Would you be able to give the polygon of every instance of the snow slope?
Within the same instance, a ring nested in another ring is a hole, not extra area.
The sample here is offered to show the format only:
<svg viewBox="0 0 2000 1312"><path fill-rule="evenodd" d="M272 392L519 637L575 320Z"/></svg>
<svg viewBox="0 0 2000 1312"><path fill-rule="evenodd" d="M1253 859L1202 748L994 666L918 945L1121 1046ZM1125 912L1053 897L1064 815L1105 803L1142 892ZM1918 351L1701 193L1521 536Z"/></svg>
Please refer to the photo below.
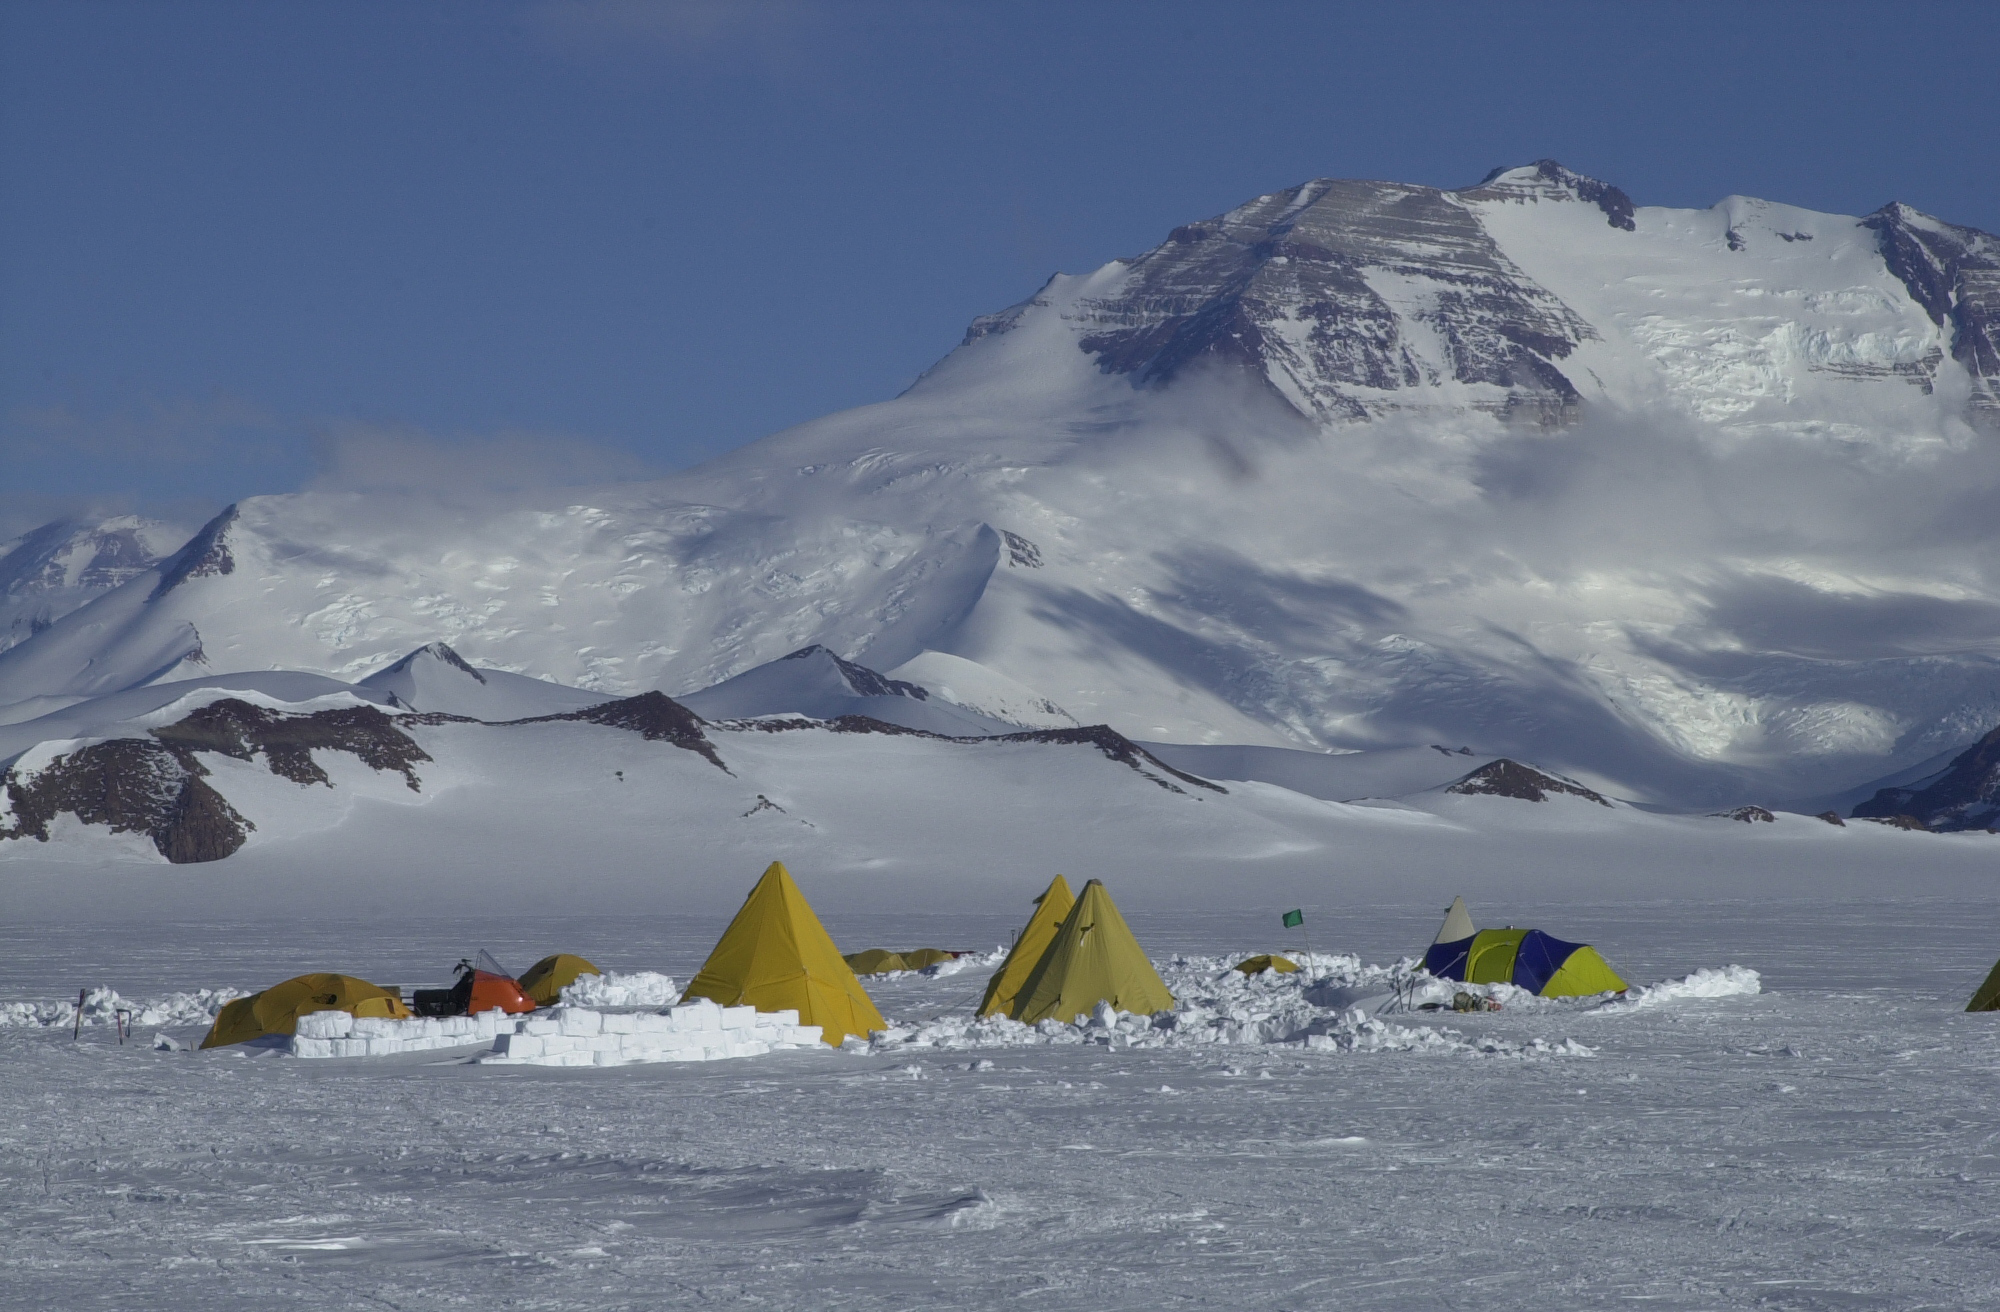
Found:
<svg viewBox="0 0 2000 1312"><path fill-rule="evenodd" d="M970 710L957 703L934 697L922 685L883 676L814 645L678 699L706 719L720 720L791 714L827 721L852 714L941 735L979 735L1016 732L1023 726Z"/></svg>
<svg viewBox="0 0 2000 1312"><path fill-rule="evenodd" d="M10 540L0 541L0 651L17 644L88 601L155 564L185 539L187 528L137 516L120 516L95 522L55 521Z"/></svg>
<svg viewBox="0 0 2000 1312"><path fill-rule="evenodd" d="M423 646L400 660L359 680L357 686L388 695L394 703L421 712L436 712L489 721L517 719L573 711L608 700L607 696L503 671L473 667L444 642Z"/></svg>
<svg viewBox="0 0 2000 1312"><path fill-rule="evenodd" d="M202 670L305 668L350 681L437 640L479 665L610 694L703 689L814 644L880 671L948 656L1076 719L1151 741L1353 750L1464 744L1538 762L1626 796L1694 809L1836 792L1965 745L2000 719L2000 586L1991 513L2000 455L1986 438L2000 366L1995 240L1895 205L1858 219L1735 197L1704 211L1635 206L1616 189L1545 162L1458 191L1318 179L1176 231L1154 252L1053 280L1028 302L974 323L965 343L898 399L814 421L662 482L494 503L335 493L252 498L228 510L181 553L0 655L0 701L87 696Z"/></svg>

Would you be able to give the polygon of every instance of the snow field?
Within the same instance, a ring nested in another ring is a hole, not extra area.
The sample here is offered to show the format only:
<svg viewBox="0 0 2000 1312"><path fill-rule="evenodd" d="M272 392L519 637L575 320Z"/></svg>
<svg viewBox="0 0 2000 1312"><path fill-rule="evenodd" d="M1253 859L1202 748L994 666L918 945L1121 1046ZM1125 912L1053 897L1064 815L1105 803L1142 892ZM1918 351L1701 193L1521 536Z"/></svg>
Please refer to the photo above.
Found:
<svg viewBox="0 0 2000 1312"><path fill-rule="evenodd" d="M552 1066L612 1066L648 1062L709 1061L760 1055L782 1049L822 1046L820 1026L802 1026L794 1009L765 1014L749 1006L722 1007L707 999L696 999L663 1012L617 1013L567 1005L517 1022L516 1030L496 1036L491 1054L480 1057L481 1064L530 1064Z"/></svg>
<svg viewBox="0 0 2000 1312"><path fill-rule="evenodd" d="M588 1312L725 1303L848 1312L922 1308L1172 1308L1224 1297L1243 1308L1444 1309L1876 1310L2000 1307L2000 1174L1988 1135L2000 1018L1961 1011L2000 946L1965 912L1974 889L1930 901L1569 907L1629 980L1663 980L1614 1004L1585 998L1464 1015L1390 1012L1375 1021L1457 1037L1462 1046L1338 1050L1301 1041L1132 1047L1067 1041L968 1052L917 1047L584 1069L437 1061L250 1061L116 1043L108 1027L0 1027L0 1306L224 1311L503 1308ZM1374 990L1437 920L1432 899L1404 915L1362 910L1329 939L1359 952L1305 958L1306 976L1226 977L1231 942L1281 948L1248 929L1134 925L1184 1002L1253 1021L1346 989ZM103 957L66 932L14 932L7 997L39 997L81 969L150 999L189 979L268 984L314 942L208 922L166 932L152 921L123 931L90 925ZM594 958L691 970L720 927L619 918L518 929L519 947L499 925L420 927L386 913L377 926L338 930L355 950L339 960L370 979L418 979L447 931L492 944L505 961L559 942ZM970 1010L980 975L886 980L876 999L905 1029ZM836 924L843 944L991 941L985 920ZM1762 975L1755 993L1743 968L1694 970L1703 960L1751 962ZM1592 1059L1537 1055L1578 1039L1597 1051Z"/></svg>

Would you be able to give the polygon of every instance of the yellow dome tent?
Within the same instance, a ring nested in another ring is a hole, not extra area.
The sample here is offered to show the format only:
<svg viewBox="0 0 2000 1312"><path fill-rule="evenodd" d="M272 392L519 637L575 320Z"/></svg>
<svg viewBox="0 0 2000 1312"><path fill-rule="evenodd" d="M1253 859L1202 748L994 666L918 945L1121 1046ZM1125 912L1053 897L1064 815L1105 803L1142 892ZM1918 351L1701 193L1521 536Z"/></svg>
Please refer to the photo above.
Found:
<svg viewBox="0 0 2000 1312"><path fill-rule="evenodd" d="M1272 953L1254 956L1236 964L1233 969L1246 975L1252 975L1268 971L1275 971L1279 973L1293 973L1299 970L1298 965L1287 958Z"/></svg>
<svg viewBox="0 0 2000 1312"><path fill-rule="evenodd" d="M910 969L901 953L878 948L847 955L843 959L856 975L874 975Z"/></svg>
<svg viewBox="0 0 2000 1312"><path fill-rule="evenodd" d="M921 970L939 963L956 959L959 954L949 950L934 948L923 948L906 951L901 954L905 970Z"/></svg>
<svg viewBox="0 0 2000 1312"><path fill-rule="evenodd" d="M684 998L708 998L724 1006L750 1005L763 1012L797 1010L801 1024L820 1026L825 1042L836 1047L850 1034L863 1035L884 1028L885 1022L782 863L774 862L759 880L684 994Z"/></svg>
<svg viewBox="0 0 2000 1312"><path fill-rule="evenodd" d="M582 975L602 975L602 971L588 960L572 954L559 953L542 958L521 975L517 981L523 993L540 1007L553 1007L561 1001L561 991Z"/></svg>
<svg viewBox="0 0 2000 1312"><path fill-rule="evenodd" d="M355 977L332 973L314 973L287 980L250 997L233 1000L222 1009L199 1047L206 1049L251 1041L271 1035L294 1035L299 1016L320 1011L337 1010L360 1016L403 1019L412 1016L397 993Z"/></svg>
<svg viewBox="0 0 2000 1312"><path fill-rule="evenodd" d="M1050 1018L1069 1023L1106 1001L1118 1010L1144 1015L1172 1009L1174 1000L1099 880L1091 879L1018 995L1012 1018L1031 1024Z"/></svg>
<svg viewBox="0 0 2000 1312"><path fill-rule="evenodd" d="M1062 922L1074 905L1074 897L1063 875L1057 874L1047 889L1034 900L1036 907L999 969L990 980L976 1015L1010 1014L1017 995L1047 950Z"/></svg>

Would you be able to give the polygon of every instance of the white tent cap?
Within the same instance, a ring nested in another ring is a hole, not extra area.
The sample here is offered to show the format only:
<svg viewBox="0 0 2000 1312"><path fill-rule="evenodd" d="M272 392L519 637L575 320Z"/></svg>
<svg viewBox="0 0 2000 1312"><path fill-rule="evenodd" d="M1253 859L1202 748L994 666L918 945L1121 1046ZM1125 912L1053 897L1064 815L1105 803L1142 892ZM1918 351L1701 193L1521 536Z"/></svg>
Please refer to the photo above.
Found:
<svg viewBox="0 0 2000 1312"><path fill-rule="evenodd" d="M1470 937L1477 932L1462 897L1455 897L1447 911L1444 921L1434 942L1439 943L1453 942Z"/></svg>

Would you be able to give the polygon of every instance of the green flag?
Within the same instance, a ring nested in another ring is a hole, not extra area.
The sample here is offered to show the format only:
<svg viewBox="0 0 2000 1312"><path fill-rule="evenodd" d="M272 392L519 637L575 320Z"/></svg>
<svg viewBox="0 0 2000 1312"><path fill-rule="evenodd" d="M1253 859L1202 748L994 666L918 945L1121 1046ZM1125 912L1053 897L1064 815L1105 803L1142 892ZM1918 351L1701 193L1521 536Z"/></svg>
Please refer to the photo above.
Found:
<svg viewBox="0 0 2000 1312"><path fill-rule="evenodd" d="M1303 914L1301 909L1294 909L1283 914L1282 923L1285 928L1294 928L1301 927L1303 923Z"/></svg>

